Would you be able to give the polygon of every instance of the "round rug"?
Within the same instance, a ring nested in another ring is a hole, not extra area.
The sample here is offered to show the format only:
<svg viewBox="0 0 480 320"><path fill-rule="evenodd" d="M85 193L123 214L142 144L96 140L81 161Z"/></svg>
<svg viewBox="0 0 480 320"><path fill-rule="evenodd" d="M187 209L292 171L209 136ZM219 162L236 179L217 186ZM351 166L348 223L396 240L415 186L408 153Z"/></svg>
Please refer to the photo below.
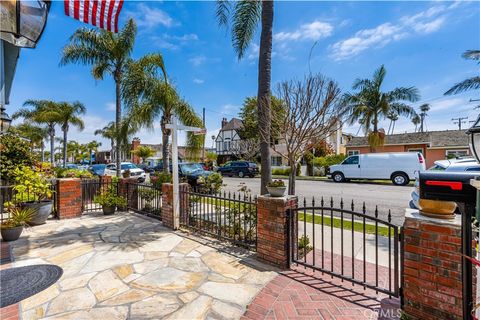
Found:
<svg viewBox="0 0 480 320"><path fill-rule="evenodd" d="M19 302L44 290L56 282L63 275L63 269L55 265L41 264L43 265L35 265L5 269L0 271L0 307L4 307Z"/></svg>

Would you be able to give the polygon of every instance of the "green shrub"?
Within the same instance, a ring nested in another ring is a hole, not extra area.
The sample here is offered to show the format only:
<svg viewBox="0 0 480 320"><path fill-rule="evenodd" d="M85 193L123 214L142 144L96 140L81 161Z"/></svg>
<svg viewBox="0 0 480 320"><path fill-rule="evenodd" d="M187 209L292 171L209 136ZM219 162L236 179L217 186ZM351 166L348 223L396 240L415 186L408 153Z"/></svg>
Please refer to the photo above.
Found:
<svg viewBox="0 0 480 320"><path fill-rule="evenodd" d="M291 171L291 169L289 168L274 168L276 169L272 169L272 175L287 176L289 176ZM298 164L296 168L296 176L300 176L301 174L301 164Z"/></svg>
<svg viewBox="0 0 480 320"><path fill-rule="evenodd" d="M223 185L223 178L221 174L217 173L213 173L206 177L207 178L203 177L202 176L198 178L197 183L199 188L202 189L207 192L217 193L220 192L221 188Z"/></svg>
<svg viewBox="0 0 480 320"><path fill-rule="evenodd" d="M78 178L87 179L91 179L95 176L92 173L87 170L81 169L71 169L63 168L59 167L54 169L55 175L55 177L60 178Z"/></svg>
<svg viewBox="0 0 480 320"><path fill-rule="evenodd" d="M164 172L162 171L163 172L154 173L151 177L150 179L152 184L154 185L154 187L161 190L163 182L164 183L172 183L172 175L169 173Z"/></svg>
<svg viewBox="0 0 480 320"><path fill-rule="evenodd" d="M342 154L337 155L331 154L333 155L329 155L322 157L318 157L314 158L313 163L314 166L321 167L326 167L337 164L341 163L346 157L346 155Z"/></svg>
<svg viewBox="0 0 480 320"><path fill-rule="evenodd" d="M35 158L32 152L28 141L22 139L17 136L10 133L0 135L0 176L2 180L8 183L12 183L14 179L14 169L21 166L32 167L35 162Z"/></svg>
<svg viewBox="0 0 480 320"><path fill-rule="evenodd" d="M51 185L46 177L40 172L34 171L31 167L25 166L20 167L16 167L13 172L14 179L15 183L14 189L17 193L15 201L18 203L34 201L37 202L50 199L52 196L53 192L51 188Z"/></svg>
<svg viewBox="0 0 480 320"><path fill-rule="evenodd" d="M117 194L117 185L118 179L112 179L112 184L108 186L109 187L105 190L99 195L94 197L94 202L103 206L110 207L125 207L127 206L127 202L126 198Z"/></svg>

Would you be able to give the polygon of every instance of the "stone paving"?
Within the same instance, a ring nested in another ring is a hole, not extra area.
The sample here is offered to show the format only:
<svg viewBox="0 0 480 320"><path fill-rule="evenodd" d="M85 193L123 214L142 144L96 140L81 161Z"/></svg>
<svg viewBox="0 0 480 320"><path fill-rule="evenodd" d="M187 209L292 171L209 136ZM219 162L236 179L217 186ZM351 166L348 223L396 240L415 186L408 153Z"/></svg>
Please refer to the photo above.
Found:
<svg viewBox="0 0 480 320"><path fill-rule="evenodd" d="M18 241L12 243L14 260L13 266L20 266L47 263L59 265L65 272L58 282L44 291L25 300L20 303L22 319L235 319L240 318L248 305L262 288L278 274L271 269L257 262L244 251L237 248L220 247L215 242L207 243L180 232L173 232L165 228L156 220L129 213L119 213L113 216L85 215L80 218L68 220L53 220L42 226L37 226L26 231Z"/></svg>

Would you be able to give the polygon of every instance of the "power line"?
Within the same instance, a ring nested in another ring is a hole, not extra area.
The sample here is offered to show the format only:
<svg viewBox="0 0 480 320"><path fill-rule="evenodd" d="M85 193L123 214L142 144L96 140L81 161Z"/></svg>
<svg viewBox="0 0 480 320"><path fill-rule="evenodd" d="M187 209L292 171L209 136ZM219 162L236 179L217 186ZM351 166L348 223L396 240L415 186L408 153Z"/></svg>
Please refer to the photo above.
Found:
<svg viewBox="0 0 480 320"><path fill-rule="evenodd" d="M457 118L452 118L452 120L454 124L458 124L459 129L457 130L462 130L462 124L468 123L465 121L463 121L468 119L468 117L459 117Z"/></svg>

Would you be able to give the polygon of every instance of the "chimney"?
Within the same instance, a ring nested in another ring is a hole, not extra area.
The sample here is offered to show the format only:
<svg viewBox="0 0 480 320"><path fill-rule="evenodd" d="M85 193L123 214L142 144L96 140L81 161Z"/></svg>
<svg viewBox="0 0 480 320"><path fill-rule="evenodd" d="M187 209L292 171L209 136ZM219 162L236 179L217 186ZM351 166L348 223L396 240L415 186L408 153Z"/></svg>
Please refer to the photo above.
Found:
<svg viewBox="0 0 480 320"><path fill-rule="evenodd" d="M223 129L226 124L228 123L227 118L222 118L221 128Z"/></svg>
<svg viewBox="0 0 480 320"><path fill-rule="evenodd" d="M141 142L139 138L135 137L132 141L131 150L133 151L137 149L141 144ZM131 159L134 164L139 164L140 162L140 158L137 156L133 154L132 155Z"/></svg>

